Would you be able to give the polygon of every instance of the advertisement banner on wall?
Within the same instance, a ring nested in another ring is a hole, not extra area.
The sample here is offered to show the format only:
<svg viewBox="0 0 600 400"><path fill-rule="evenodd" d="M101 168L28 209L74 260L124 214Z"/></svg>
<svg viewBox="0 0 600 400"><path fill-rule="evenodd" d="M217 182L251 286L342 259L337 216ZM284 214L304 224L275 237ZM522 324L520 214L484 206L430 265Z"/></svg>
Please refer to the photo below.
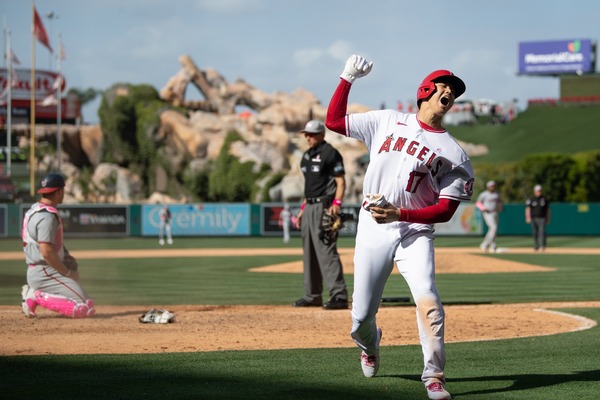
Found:
<svg viewBox="0 0 600 400"><path fill-rule="evenodd" d="M435 224L435 234L439 236L446 235L476 236L483 234L483 221L481 213L477 210L475 206L471 204L465 204L461 203L452 218L447 222L439 224Z"/></svg>
<svg viewBox="0 0 600 400"><path fill-rule="evenodd" d="M588 39L575 39L573 40L526 42L519 43L519 74L528 75L582 74L594 72L594 62L595 56L592 41Z"/></svg>
<svg viewBox="0 0 600 400"><path fill-rule="evenodd" d="M8 220L7 216L8 214L6 205L0 205L0 237L6 237L8 233Z"/></svg>
<svg viewBox="0 0 600 400"><path fill-rule="evenodd" d="M74 205L60 205L58 208L63 224L64 237L99 237L103 236L108 237L114 237L129 236L128 212L129 210L128 206L113 206L109 205L97 206L86 205L82 206ZM21 206L21 221L25 214L29 210L30 206Z"/></svg>
<svg viewBox="0 0 600 400"><path fill-rule="evenodd" d="M261 205L261 236L279 236L283 235L283 222L280 216L284 206L282 203L265 203ZM340 236L356 236L356 227L358 220L358 212L361 207L350 205L341 207L343 226L339 233ZM295 227L296 223L296 217L300 210L300 203L296 204L290 204L290 210L292 215L291 220L290 236L300 236L300 230Z"/></svg>
<svg viewBox="0 0 600 400"><path fill-rule="evenodd" d="M172 216L171 227L173 236L250 236L250 204L204 203L199 204L167 205ZM165 205L142 205L142 236L158 236L161 226L160 211Z"/></svg>
<svg viewBox="0 0 600 400"><path fill-rule="evenodd" d="M260 231L262 236L283 236L283 221L280 215L284 207L284 205L280 203L263 203L261 206L261 215L260 219L261 223L261 229ZM300 210L300 204L290 204L291 219L290 222L290 236L300 236L300 230L296 228L296 217Z"/></svg>

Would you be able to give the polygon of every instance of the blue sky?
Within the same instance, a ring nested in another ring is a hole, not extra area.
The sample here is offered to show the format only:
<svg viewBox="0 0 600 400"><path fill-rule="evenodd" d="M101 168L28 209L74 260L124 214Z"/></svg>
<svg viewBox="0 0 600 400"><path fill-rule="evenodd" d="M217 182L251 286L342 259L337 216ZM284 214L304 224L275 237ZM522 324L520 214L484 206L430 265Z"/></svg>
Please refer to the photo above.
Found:
<svg viewBox="0 0 600 400"><path fill-rule="evenodd" d="M349 101L377 108L384 102L388 107L414 99L417 86L428 73L436 69L450 69L467 83L466 99L519 100L519 107L524 109L528 98L555 97L559 96L559 83L557 78L518 76L518 42L533 41L583 39L598 40L600 35L600 3L596 0L507 0L490 2L478 0L430 1L376 0L370 2L349 0L37 0L35 4L51 39L52 47L58 48L57 33L61 33L67 56L61 66L69 87L106 89L116 83L150 84L159 90L181 67L177 59L184 54L189 54L200 68L213 67L231 82L239 78L268 93L289 92L300 87L314 93L323 104L327 104L349 54L360 54L375 62L371 74L354 85ZM25 69L31 65L31 0L0 0L0 13L4 26L12 30L12 49ZM36 43L36 68L55 69L57 64L42 45ZM98 122L98 100L84 109L84 121L91 123ZM45 16L53 11L59 18L50 20ZM189 89L191 99L199 96Z"/></svg>

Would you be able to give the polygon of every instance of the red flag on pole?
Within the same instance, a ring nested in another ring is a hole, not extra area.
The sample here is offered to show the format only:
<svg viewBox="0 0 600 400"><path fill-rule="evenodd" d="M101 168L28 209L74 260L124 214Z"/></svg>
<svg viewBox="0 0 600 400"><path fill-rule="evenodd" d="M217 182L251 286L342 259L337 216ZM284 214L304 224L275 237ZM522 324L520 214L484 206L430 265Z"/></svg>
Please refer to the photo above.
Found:
<svg viewBox="0 0 600 400"><path fill-rule="evenodd" d="M48 36L36 8L34 6L34 19L33 34L38 41L48 48L48 49L52 54L53 50L49 41Z"/></svg>

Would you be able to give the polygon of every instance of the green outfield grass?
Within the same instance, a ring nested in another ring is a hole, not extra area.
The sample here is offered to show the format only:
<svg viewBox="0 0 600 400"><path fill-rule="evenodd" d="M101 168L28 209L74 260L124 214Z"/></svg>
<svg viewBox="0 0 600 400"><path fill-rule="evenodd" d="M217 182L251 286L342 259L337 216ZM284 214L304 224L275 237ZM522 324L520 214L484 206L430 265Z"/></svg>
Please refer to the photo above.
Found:
<svg viewBox="0 0 600 400"><path fill-rule="evenodd" d="M229 351L140 355L42 356L0 357L0 397L10 399L28 399L42 396L46 399L326 399L426 399L419 377L423 365L419 346L383 346L383 363L378 378L362 378L356 349L320 349L264 351ZM174 258L81 260L81 282L99 305L250 304L289 304L302 294L302 274L249 273L247 268L302 259L301 256ZM596 400L600 391L600 328L543 337L447 344L447 365L448 387L456 399ZM435 278L445 304L475 304L583 300L600 300L600 257L583 255L515 254L509 252L485 256L530 263L556 268L555 272L535 273L460 274L440 274ZM300 247L299 237L286 246L277 238L176 238L174 248L205 248ZM0 262L0 304L19 306L21 285L25 282L25 267L22 260ZM125 239L67 239L67 245L74 251L86 249L139 249L158 248L155 239L129 238ZM600 237L550 237L549 247L600 247ZM436 246L477 246L482 238L441 237L436 240ZM408 296L408 288L400 276L395 274L388 282L385 296ZM531 247L530 237L500 237L501 247ZM600 321L600 309L572 309L564 311ZM0 239L0 251L19 251L19 240ZM353 238L342 238L340 247L353 247ZM352 276L347 276L350 291L352 287Z"/></svg>
<svg viewBox="0 0 600 400"><path fill-rule="evenodd" d="M301 248L302 244L299 236L293 236L288 244L283 243L281 237L176 237L173 245L165 248ZM154 249L161 248L156 238L125 237L127 238L96 238L92 239L76 238L65 238L66 246L71 250L118 249ZM548 241L548 247L583 247L596 248L600 247L600 236L549 236ZM435 239L435 247L477 247L481 242L483 237L475 236L471 237L457 236L441 236ZM528 236L500 236L497 241L499 247L533 247L533 239ZM22 251L22 241L18 238L2 238L0 242L0 252L9 251ZM354 237L339 237L337 247L344 248L354 247Z"/></svg>
<svg viewBox="0 0 600 400"><path fill-rule="evenodd" d="M479 162L487 162L491 163L517 161L532 153L551 153L570 154L600 148L600 136L587 134L592 127L596 126L600 109L596 104L592 106L542 106L530 107L525 111L519 114L515 120L505 125L451 126L449 130L453 136L460 140L473 143L484 144L489 148L489 154L471 157L472 161L476 166ZM569 132L569 140L564 140L565 132Z"/></svg>

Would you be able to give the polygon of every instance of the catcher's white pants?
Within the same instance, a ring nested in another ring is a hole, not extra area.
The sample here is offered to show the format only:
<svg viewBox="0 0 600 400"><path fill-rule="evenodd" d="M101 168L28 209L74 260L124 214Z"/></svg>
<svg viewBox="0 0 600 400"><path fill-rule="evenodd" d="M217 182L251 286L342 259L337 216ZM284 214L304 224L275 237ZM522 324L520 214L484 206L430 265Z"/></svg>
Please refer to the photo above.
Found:
<svg viewBox="0 0 600 400"><path fill-rule="evenodd" d="M375 354L377 343L377 331L376 318L385 284L392 271L394 262L408 285L417 307L416 311L417 323L424 360L424 369L422 375L423 382L427 385L434 382L445 382L444 373L445 362L444 339L444 311L434 281L434 262L433 231L426 228L420 231L413 228L425 226L403 223L377 224L366 210L361 209L357 232L354 261L354 288L352 308L352 328L351 335L357 345L369 355Z"/></svg>
<svg viewBox="0 0 600 400"><path fill-rule="evenodd" d="M87 294L78 282L61 274L50 266L40 265L29 265L27 272L27 281L29 288L26 297L35 300L37 304L43 307L70 317L85 317L94 315L95 311L93 300L89 298Z"/></svg>

